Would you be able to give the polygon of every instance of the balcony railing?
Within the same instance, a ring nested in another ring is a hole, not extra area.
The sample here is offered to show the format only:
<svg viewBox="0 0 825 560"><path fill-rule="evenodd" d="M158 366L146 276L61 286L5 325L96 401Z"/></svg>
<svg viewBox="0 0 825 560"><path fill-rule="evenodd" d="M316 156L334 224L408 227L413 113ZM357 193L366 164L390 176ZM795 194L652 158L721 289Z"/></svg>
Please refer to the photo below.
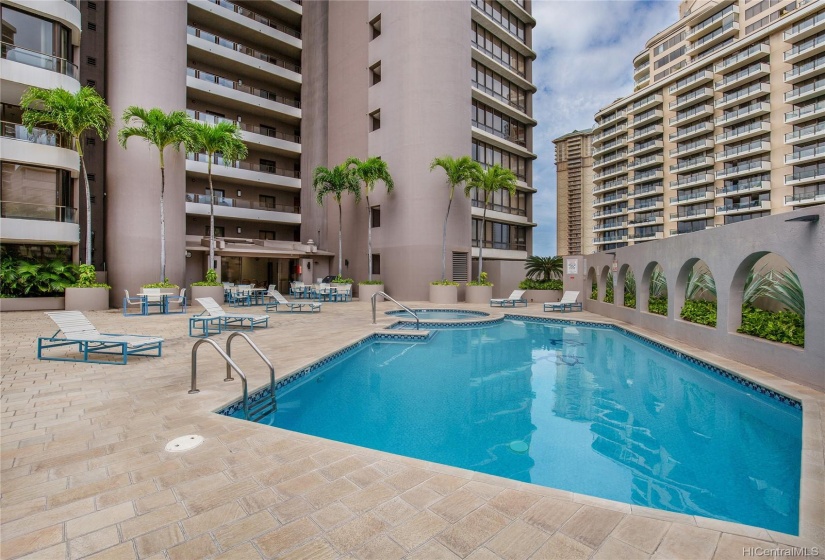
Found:
<svg viewBox="0 0 825 560"><path fill-rule="evenodd" d="M756 140L745 144L730 148L715 154L717 160L720 160L739 155L743 155L751 152L765 148L768 152L770 149L770 143L763 140ZM762 145L766 143L766 147Z"/></svg>
<svg viewBox="0 0 825 560"><path fill-rule="evenodd" d="M240 15L245 17L299 39L302 37L300 31L273 20L269 18L225 0L209 0L213 3L227 9L231 10Z"/></svg>
<svg viewBox="0 0 825 560"><path fill-rule="evenodd" d="M716 101L715 105L718 107L731 103L747 96L760 92L767 94L769 93L769 84L757 83L742 89L734 91L723 96Z"/></svg>
<svg viewBox="0 0 825 560"><path fill-rule="evenodd" d="M815 26L825 21L825 12L823 12L803 21L784 32L784 40L789 40L795 35L799 33Z"/></svg>
<svg viewBox="0 0 825 560"><path fill-rule="evenodd" d="M191 25L187 27L187 34L203 39L208 42L217 44L237 52L244 54L271 64L297 73L301 73L301 67L297 65L282 59L243 45L230 40L202 30Z"/></svg>
<svg viewBox="0 0 825 560"><path fill-rule="evenodd" d="M731 5L719 12L718 12L711 17L705 20L694 26L690 29L690 33L694 34L724 18L728 14L732 13L738 9L738 6L734 5Z"/></svg>
<svg viewBox="0 0 825 560"><path fill-rule="evenodd" d="M520 95L514 100L494 91L493 89L488 87L484 84L479 83L476 81L471 81L471 85L477 89L517 109L522 112L526 112L526 96L522 96ZM511 93L515 93L514 86L510 88Z"/></svg>
<svg viewBox="0 0 825 560"><path fill-rule="evenodd" d="M507 68L523 78L526 77L526 70L512 65L509 60L505 60L502 56L498 55L492 50L488 49L485 45L479 43L473 38L470 43L476 48L503 66Z"/></svg>
<svg viewBox="0 0 825 560"><path fill-rule="evenodd" d="M300 108L300 99L287 98L269 91L245 85L240 82L231 79L191 68L187 68L187 75L194 78L249 94L293 107Z"/></svg>
<svg viewBox="0 0 825 560"><path fill-rule="evenodd" d="M725 142L753 132L769 132L770 128L770 123L766 121L758 121L746 125L737 127L732 129L727 132L717 135L715 139L717 143Z"/></svg>
<svg viewBox="0 0 825 560"><path fill-rule="evenodd" d="M716 118L716 126L722 126L730 122L741 118L751 114L761 112L766 113L770 112L770 104L766 102L759 103L753 103L737 110L725 112L720 116Z"/></svg>
<svg viewBox="0 0 825 560"><path fill-rule="evenodd" d="M812 115L821 112L825 112L825 100L821 100L809 105L800 108L790 112L785 113L785 122L801 119L808 115Z"/></svg>
<svg viewBox="0 0 825 560"><path fill-rule="evenodd" d="M522 216L527 216L526 209L491 203L487 203L487 209L508 214ZM484 202L479 200L472 200L471 203L473 207L484 208Z"/></svg>
<svg viewBox="0 0 825 560"><path fill-rule="evenodd" d="M825 67L825 56L822 56L803 64L795 65L792 70L785 72L784 77L786 81L820 68Z"/></svg>
<svg viewBox="0 0 825 560"><path fill-rule="evenodd" d="M43 221L50 221L68 223L77 223L77 212L75 208L63 206L37 204L5 200L0 202L0 217L6 218L23 219Z"/></svg>
<svg viewBox="0 0 825 560"><path fill-rule="evenodd" d="M237 162L233 165L224 165L223 159L219 156L213 156L213 165L265 173L283 176L293 178L300 178L300 171L280 168L271 165L250 163L241 161ZM204 163L208 163L209 159L207 154L201 153L187 153L186 157L190 160Z"/></svg>
<svg viewBox="0 0 825 560"><path fill-rule="evenodd" d="M26 126L20 124L2 121L2 136L6 138L38 144L71 149L72 145L71 138L64 134L51 130L40 128L33 128L30 134Z"/></svg>
<svg viewBox="0 0 825 560"><path fill-rule="evenodd" d="M708 122L700 122L686 128L678 129L676 133L671 133L668 138L672 141L679 141L679 139L688 137L696 133L713 132L714 125Z"/></svg>
<svg viewBox="0 0 825 560"><path fill-rule="evenodd" d="M811 158L818 158L825 157L825 145L820 145L818 146L813 146L785 155L785 163L792 163Z"/></svg>
<svg viewBox="0 0 825 560"><path fill-rule="evenodd" d="M760 62L733 73L726 76L720 81L715 83L715 88L718 89L724 88L734 83L746 78L757 74L764 75L769 73L770 69L769 65L765 63Z"/></svg>
<svg viewBox="0 0 825 560"><path fill-rule="evenodd" d="M678 97L677 99L669 103L669 109L675 109L692 101L702 98L713 98L713 89L705 87L705 88L698 89Z"/></svg>
<svg viewBox="0 0 825 560"><path fill-rule="evenodd" d="M663 220L663 212L657 211L658 212L653 212L647 215L640 216L638 215L632 220L628 222L628 225L632 225L634 226L653 223L660 222Z"/></svg>
<svg viewBox="0 0 825 560"><path fill-rule="evenodd" d="M761 170L768 171L770 170L770 161L757 160L755 161L745 162L736 166L732 166L716 171L716 178L719 179L742 173Z"/></svg>
<svg viewBox="0 0 825 560"><path fill-rule="evenodd" d="M818 35L816 36L796 45L791 49L784 53L784 58L786 61L799 55L808 50L811 50L825 43L825 35Z"/></svg>
<svg viewBox="0 0 825 560"><path fill-rule="evenodd" d="M785 93L785 101L788 102L796 98L804 96L810 93L814 93L818 90L825 88L825 78L822 78L798 88L795 88L790 91Z"/></svg>
<svg viewBox="0 0 825 560"><path fill-rule="evenodd" d="M807 136L813 136L825 132L825 122L821 122L813 125L806 126L797 130L785 134L785 141L789 142L802 139Z"/></svg>
<svg viewBox="0 0 825 560"><path fill-rule="evenodd" d="M484 131L509 142L510 142L526 148L526 138L520 138L510 132L505 132L481 123L475 120L471 121L472 126ZM516 127L508 127L513 129Z"/></svg>
<svg viewBox="0 0 825 560"><path fill-rule="evenodd" d="M700 39L691 43L688 50L695 50L700 48L714 40L720 36L738 26L738 22L734 21L731 21L713 32L704 36Z"/></svg>
<svg viewBox="0 0 825 560"><path fill-rule="evenodd" d="M295 214L301 214L300 206L288 205L270 204L216 196L214 199L214 205L218 206L262 210L274 211ZM185 193L185 201L188 202L202 204L210 204L210 199L209 195L202 195L190 193Z"/></svg>
<svg viewBox="0 0 825 560"><path fill-rule="evenodd" d="M750 201L726 204L723 206L716 207L716 212L723 213L741 211L757 210L769 207L770 201L755 200Z"/></svg>
<svg viewBox="0 0 825 560"><path fill-rule="evenodd" d="M825 201L825 187L810 191L791 195L786 195L784 201L786 205L804 203L808 202L809 203Z"/></svg>
<svg viewBox="0 0 825 560"><path fill-rule="evenodd" d="M713 148L714 144L711 140L706 139L702 139L696 140L680 146L669 151L670 156L679 156L698 149L709 149Z"/></svg>
<svg viewBox="0 0 825 560"><path fill-rule="evenodd" d="M718 73L733 65L738 63L760 53L765 54L770 54L770 46L763 43L759 43L735 55L724 59L715 66L715 71Z"/></svg>
<svg viewBox="0 0 825 560"><path fill-rule="evenodd" d="M684 121L698 115L710 115L713 111L713 106L709 104L702 105L698 105L686 111L677 112L676 116L670 118L669 123L672 127L681 121Z"/></svg>
<svg viewBox="0 0 825 560"><path fill-rule="evenodd" d="M472 4L488 17L487 18L494 22L503 30L515 38L523 44L526 44L524 28L512 30L508 24L502 20L500 12L491 12L492 6L489 5L482 0L472 0Z"/></svg>
<svg viewBox="0 0 825 560"><path fill-rule="evenodd" d="M714 193L711 189L707 191L689 193L680 195L676 197L670 197L670 204L677 204L700 200L705 199L710 199L714 198Z"/></svg>
<svg viewBox="0 0 825 560"><path fill-rule="evenodd" d="M795 182L813 180L825 179L825 165L820 165L815 167L805 168L799 171L793 172L795 173L785 175L785 184L787 185Z"/></svg>
<svg viewBox="0 0 825 560"><path fill-rule="evenodd" d="M702 70L694 74L684 78L669 87L669 93L673 94L678 90L700 81L711 81L713 78L713 73L707 70Z"/></svg>
<svg viewBox="0 0 825 560"><path fill-rule="evenodd" d="M760 178L752 179L745 182L740 182L734 185L717 188L717 195L728 195L745 191L766 190L771 190L770 181L767 181Z"/></svg>
<svg viewBox="0 0 825 560"><path fill-rule="evenodd" d="M483 242L484 249L485 248L518 251L526 251L526 242L507 242L487 240ZM479 248L482 244L481 240L473 239L472 242L472 247Z"/></svg>
<svg viewBox="0 0 825 560"><path fill-rule="evenodd" d="M300 143L301 137L297 135L280 132L273 127L253 125L224 118L187 109L187 113L192 119L213 124L220 122L228 122L236 125L242 130L252 133L296 143Z"/></svg>
<svg viewBox="0 0 825 560"><path fill-rule="evenodd" d="M71 77L77 81L79 78L78 67L74 64L65 59L17 46L11 43L2 42L0 45L0 58L47 70Z"/></svg>

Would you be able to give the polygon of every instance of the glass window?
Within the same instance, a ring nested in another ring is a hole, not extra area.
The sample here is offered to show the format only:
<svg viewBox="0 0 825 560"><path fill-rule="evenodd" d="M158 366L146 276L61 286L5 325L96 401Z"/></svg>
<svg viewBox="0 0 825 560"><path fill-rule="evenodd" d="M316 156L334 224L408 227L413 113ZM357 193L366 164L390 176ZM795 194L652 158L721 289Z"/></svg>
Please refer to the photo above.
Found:
<svg viewBox="0 0 825 560"><path fill-rule="evenodd" d="M74 210L71 206L72 202L72 181L68 171L9 163L2 163L2 182L0 186L0 200L2 200L2 216L15 218L75 222Z"/></svg>

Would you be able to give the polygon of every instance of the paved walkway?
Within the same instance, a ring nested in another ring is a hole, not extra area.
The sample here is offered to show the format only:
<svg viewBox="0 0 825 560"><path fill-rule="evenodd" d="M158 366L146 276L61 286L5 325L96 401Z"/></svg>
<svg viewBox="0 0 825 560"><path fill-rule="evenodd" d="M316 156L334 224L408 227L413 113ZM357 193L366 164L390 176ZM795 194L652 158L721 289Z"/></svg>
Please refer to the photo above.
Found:
<svg viewBox="0 0 825 560"><path fill-rule="evenodd" d="M373 451L213 414L214 410L239 396L240 382L224 383L222 363L207 346L201 346L197 395L189 395L191 340L185 316L123 317L116 311L86 313L100 331L164 336L163 358L131 358L127 366L36 361L35 337L54 333L53 323L41 313L5 313L0 317L2 373L2 477L0 558L202 559L312 558L519 559L630 559L659 558L714 559L755 557L757 550L817 546L825 552L825 502L822 440L824 395L743 366L735 369L804 399L805 410L803 484L803 539L740 525L623 504ZM374 331L367 302L325 304L321 314L273 313L270 328L252 335L283 376ZM169 453L163 450L169 439L199 433L207 440L193 452ZM267 384L267 370L248 366L251 388ZM255 364L255 357L239 344L233 354L241 365ZM540 304L531 304L526 313L542 314ZM716 358L718 365L733 367L732 363ZM575 317L601 319L585 312Z"/></svg>

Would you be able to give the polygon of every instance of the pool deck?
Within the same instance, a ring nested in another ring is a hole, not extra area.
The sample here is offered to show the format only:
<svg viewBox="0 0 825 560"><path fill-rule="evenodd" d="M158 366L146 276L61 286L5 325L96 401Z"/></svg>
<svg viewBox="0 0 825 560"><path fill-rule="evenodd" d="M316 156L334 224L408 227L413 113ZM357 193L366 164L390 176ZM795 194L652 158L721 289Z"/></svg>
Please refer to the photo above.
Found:
<svg viewBox="0 0 825 560"><path fill-rule="evenodd" d="M199 347L198 394L189 395L192 338L188 338L188 316L123 317L118 310L85 313L100 331L165 337L162 358L131 357L125 366L36 360L36 337L52 335L56 327L42 312L0 314L1 349L0 500L0 558L203 559L311 558L520 559L709 559L750 558L793 547L825 550L825 455L823 451L825 394L636 328L630 329L803 401L801 538L737 524L620 503L374 451L214 414L214 410L240 397L240 381L224 382L224 364L206 344ZM378 326L372 324L368 302L325 304L321 313L272 313L268 329L255 330L250 336L274 362L278 378L285 376L398 320L382 314L393 306L380 303ZM268 369L236 338L232 355L249 376L251 390L268 384ZM616 323L591 313L543 313L539 303L516 309L517 314ZM163 449L170 439L189 434L203 435L206 442L192 451L171 454ZM497 308L461 304L448 307L500 312ZM212 338L224 346L227 333ZM441 307L427 302L417 307Z"/></svg>

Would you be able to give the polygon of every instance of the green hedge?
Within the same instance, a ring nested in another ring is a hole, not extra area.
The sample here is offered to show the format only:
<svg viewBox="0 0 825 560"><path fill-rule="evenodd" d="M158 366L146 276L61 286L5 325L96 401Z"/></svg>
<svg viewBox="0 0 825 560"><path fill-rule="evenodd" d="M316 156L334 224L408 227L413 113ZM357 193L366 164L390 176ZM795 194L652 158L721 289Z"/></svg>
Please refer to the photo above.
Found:
<svg viewBox="0 0 825 560"><path fill-rule="evenodd" d="M519 283L519 289L524 290L563 290L563 284L561 280L538 281L530 279L526 279Z"/></svg>
<svg viewBox="0 0 825 560"><path fill-rule="evenodd" d="M691 322L708 326L715 327L717 322L717 308L716 301L692 300L686 300L679 316L684 320Z"/></svg>
<svg viewBox="0 0 825 560"><path fill-rule="evenodd" d="M772 312L759 309L746 304L742 309L742 323L737 332L763 338L768 340L800 346L804 346L804 318L796 313L789 311Z"/></svg>
<svg viewBox="0 0 825 560"><path fill-rule="evenodd" d="M668 305L667 297L649 297L648 307L648 311L651 313L667 316L667 303Z"/></svg>

